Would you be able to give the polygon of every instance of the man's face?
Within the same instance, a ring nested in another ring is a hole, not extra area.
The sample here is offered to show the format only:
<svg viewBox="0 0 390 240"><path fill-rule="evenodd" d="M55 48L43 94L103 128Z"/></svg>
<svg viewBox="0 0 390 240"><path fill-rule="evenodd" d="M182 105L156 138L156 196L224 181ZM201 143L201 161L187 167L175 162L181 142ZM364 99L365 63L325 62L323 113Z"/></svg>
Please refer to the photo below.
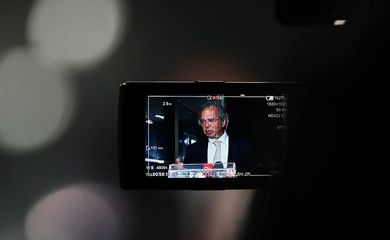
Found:
<svg viewBox="0 0 390 240"><path fill-rule="evenodd" d="M216 139L220 137L224 132L224 127L226 123L226 120L221 120L219 119L218 110L216 107L212 106L205 109L201 112L201 118L200 118L203 123L202 125L202 129L205 135L209 138Z"/></svg>

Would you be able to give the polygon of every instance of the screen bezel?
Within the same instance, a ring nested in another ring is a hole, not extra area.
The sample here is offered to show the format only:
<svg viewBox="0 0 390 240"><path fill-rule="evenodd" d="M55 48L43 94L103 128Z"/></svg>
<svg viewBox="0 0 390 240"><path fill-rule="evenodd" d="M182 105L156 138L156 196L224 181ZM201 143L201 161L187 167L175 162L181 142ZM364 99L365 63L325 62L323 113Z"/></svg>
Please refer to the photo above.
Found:
<svg viewBox="0 0 390 240"><path fill-rule="evenodd" d="M256 189L264 187L277 180L281 176L255 177L244 177L228 179L216 179L212 178L200 179L170 179L166 177L147 177L145 174L145 158L144 154L145 142L144 124L145 120L145 97L149 95L169 95L186 94L191 95L219 92L232 95L244 94L251 95L271 95L277 93L282 93L288 96L288 110L287 125L289 125L295 118L291 111L299 105L297 101L299 96L300 83L282 82L221 82L179 81L172 82L168 81L130 81L121 84L119 92L118 127L118 151L120 184L123 189ZM284 154L285 156L288 150L288 146Z"/></svg>

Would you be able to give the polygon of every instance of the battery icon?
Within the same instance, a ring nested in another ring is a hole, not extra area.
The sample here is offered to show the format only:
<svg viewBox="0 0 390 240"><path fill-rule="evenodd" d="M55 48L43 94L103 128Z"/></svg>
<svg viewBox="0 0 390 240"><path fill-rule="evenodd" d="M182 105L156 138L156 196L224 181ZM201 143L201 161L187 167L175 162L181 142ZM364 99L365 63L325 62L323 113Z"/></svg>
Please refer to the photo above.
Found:
<svg viewBox="0 0 390 240"><path fill-rule="evenodd" d="M269 101L273 101L274 100L274 96L266 96L266 100Z"/></svg>

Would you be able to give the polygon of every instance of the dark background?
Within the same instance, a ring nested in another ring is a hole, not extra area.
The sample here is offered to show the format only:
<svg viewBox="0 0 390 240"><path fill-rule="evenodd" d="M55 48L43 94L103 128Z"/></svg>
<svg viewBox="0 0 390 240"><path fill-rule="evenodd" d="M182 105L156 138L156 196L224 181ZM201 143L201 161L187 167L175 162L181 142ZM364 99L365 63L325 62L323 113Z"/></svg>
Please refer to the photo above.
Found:
<svg viewBox="0 0 390 240"><path fill-rule="evenodd" d="M381 197L385 180L382 166L386 161L388 124L387 103L389 92L385 85L388 79L389 10L387 1L310 1L304 0L254 1L113 1L106 3L99 1L60 1L6 1L0 4L0 239L261 239L306 238L325 239L341 237L378 237L383 226L385 200ZM286 176L277 184L260 190L210 191L124 191L119 187L116 142L118 85L127 80L181 80L300 81L305 83L304 104L300 120L289 127L289 157ZM111 10L105 6L118 3L122 13L120 33L108 53L95 57L101 50L100 40L105 38L112 28L105 24ZM52 71L62 76L61 84L52 86ZM53 48L60 54L46 58L40 53ZM46 16L40 23L34 23L34 10ZM333 19L347 19L346 26L333 26ZM42 24L41 31L34 30L34 24ZM59 39L64 42L59 47L54 44ZM64 114L58 114L57 109L64 109Z"/></svg>

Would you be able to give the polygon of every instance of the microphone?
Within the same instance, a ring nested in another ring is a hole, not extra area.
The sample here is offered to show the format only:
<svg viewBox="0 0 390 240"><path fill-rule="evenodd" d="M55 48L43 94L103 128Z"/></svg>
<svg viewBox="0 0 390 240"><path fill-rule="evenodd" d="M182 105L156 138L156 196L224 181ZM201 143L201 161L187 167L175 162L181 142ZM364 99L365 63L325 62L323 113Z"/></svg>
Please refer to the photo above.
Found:
<svg viewBox="0 0 390 240"><path fill-rule="evenodd" d="M213 172L212 167L213 169L213 164L212 164L207 163L203 164L203 173L204 173L206 177L211 177Z"/></svg>
<svg viewBox="0 0 390 240"><path fill-rule="evenodd" d="M224 166L222 162L221 161L217 161L217 163L216 161L213 168L224 168Z"/></svg>
<svg viewBox="0 0 390 240"><path fill-rule="evenodd" d="M202 165L203 169L212 169L213 168L213 164L206 163Z"/></svg>

